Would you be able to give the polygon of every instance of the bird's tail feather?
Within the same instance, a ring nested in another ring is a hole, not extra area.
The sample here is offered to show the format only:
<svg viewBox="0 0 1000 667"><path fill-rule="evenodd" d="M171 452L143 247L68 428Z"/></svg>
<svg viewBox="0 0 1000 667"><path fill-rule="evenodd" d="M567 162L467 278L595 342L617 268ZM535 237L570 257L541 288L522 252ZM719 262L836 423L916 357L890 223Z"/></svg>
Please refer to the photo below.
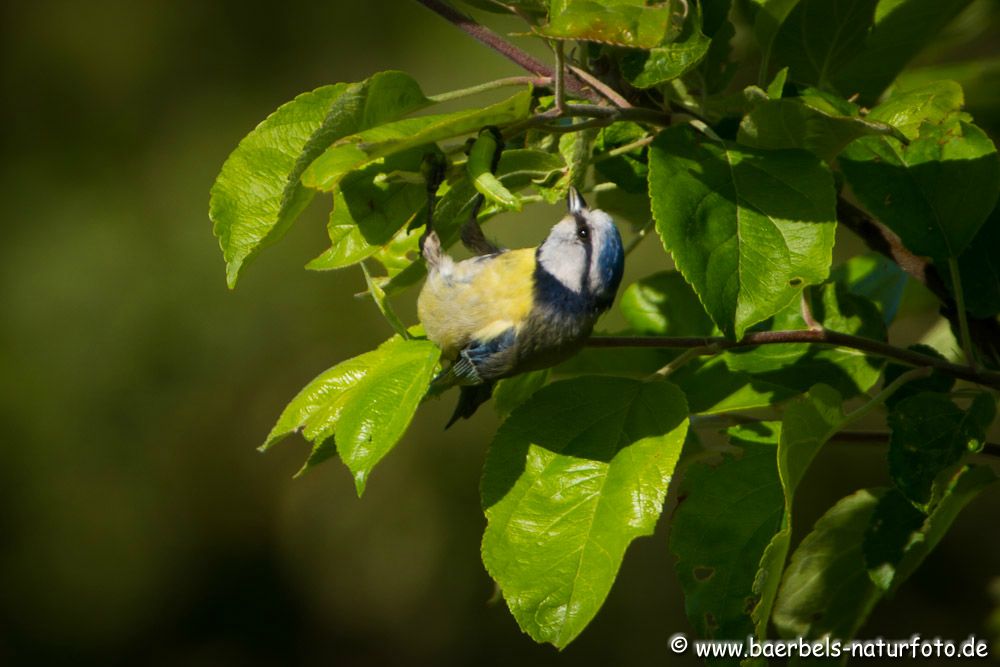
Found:
<svg viewBox="0 0 1000 667"><path fill-rule="evenodd" d="M492 396L494 385L491 381L483 384L461 386L458 403L452 416L445 427L446 431L451 426L460 418L468 419L476 412L478 408Z"/></svg>

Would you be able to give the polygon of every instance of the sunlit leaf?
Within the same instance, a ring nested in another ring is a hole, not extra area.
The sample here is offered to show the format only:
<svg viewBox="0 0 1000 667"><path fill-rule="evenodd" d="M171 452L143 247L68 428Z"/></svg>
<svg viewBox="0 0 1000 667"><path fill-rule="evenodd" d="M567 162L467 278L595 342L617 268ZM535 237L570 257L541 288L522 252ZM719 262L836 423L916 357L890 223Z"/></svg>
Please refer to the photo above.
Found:
<svg viewBox="0 0 1000 667"><path fill-rule="evenodd" d="M670 41L646 50L632 49L623 53L619 62L623 74L630 84L638 88L651 88L675 79L694 69L708 53L711 41L702 31L702 26L700 4L689 3L690 11L679 35Z"/></svg>
<svg viewBox="0 0 1000 667"><path fill-rule="evenodd" d="M306 265L309 270L332 270L351 266L376 253L394 240L399 232L426 211L427 197L426 186L421 179L405 180L396 176L396 172L418 173L422 159L427 152L437 152L436 146L414 148L391 156L380 163L347 175L334 192L334 201L327 228L332 247Z"/></svg>
<svg viewBox="0 0 1000 667"><path fill-rule="evenodd" d="M541 35L555 39L590 41L642 49L650 49L662 43L666 37L670 21L671 8L669 3L646 7L644 2L594 2L587 0L562 0L551 12L550 21L538 30Z"/></svg>
<svg viewBox="0 0 1000 667"><path fill-rule="evenodd" d="M832 175L816 157L801 151L762 151L709 141L688 127L674 127L661 132L650 148L650 192L657 229L665 246L719 328L730 337L741 338L747 328L779 312L799 294L804 286L825 280L829 270L836 222Z"/></svg>
<svg viewBox="0 0 1000 667"><path fill-rule="evenodd" d="M475 132L487 125L503 126L527 118L531 102L531 88L529 87L509 98L486 107L445 114L419 116L384 124L341 140L327 149L302 173L302 182L310 187L326 191L333 190L345 175L391 155L419 146Z"/></svg>
<svg viewBox="0 0 1000 667"><path fill-rule="evenodd" d="M796 148L808 150L829 162L841 152L849 143L862 136L873 135L894 135L903 138L893 127L884 123L865 118L832 114L811 105L804 98L785 98L765 101L757 105L741 122L738 137L738 142L751 147L769 149Z"/></svg>
<svg viewBox="0 0 1000 667"><path fill-rule="evenodd" d="M313 197L300 183L300 177L312 161L338 139L403 116L430 103L410 77L400 72L382 72L360 83L327 86L302 95L282 106L243 139L224 165L212 190L209 214L227 264L227 280L230 287L235 286L243 266L263 248L279 239Z"/></svg>
<svg viewBox="0 0 1000 667"><path fill-rule="evenodd" d="M372 469L395 445L403 435L426 391L438 362L440 350L430 341L394 337L375 350L341 363L310 382L285 409L264 445L268 447L289 434L298 431L314 445L314 453L306 467L330 457L335 451L351 471L359 496L363 491Z"/></svg>
<svg viewBox="0 0 1000 667"><path fill-rule="evenodd" d="M937 81L903 92L895 93L887 100L872 109L868 116L870 120L882 121L898 129L909 139L915 139L919 134L919 127L925 123L940 124L946 120L957 116L964 103L964 95L961 87L953 81Z"/></svg>
<svg viewBox="0 0 1000 667"><path fill-rule="evenodd" d="M628 544L637 537L652 534L687 431L687 410L682 392L667 382L646 383L622 378L585 377L557 382L540 390L512 413L499 430L488 454L482 485L483 504L488 521L482 548L483 560L522 629L536 640L564 647L592 620L609 592Z"/></svg>

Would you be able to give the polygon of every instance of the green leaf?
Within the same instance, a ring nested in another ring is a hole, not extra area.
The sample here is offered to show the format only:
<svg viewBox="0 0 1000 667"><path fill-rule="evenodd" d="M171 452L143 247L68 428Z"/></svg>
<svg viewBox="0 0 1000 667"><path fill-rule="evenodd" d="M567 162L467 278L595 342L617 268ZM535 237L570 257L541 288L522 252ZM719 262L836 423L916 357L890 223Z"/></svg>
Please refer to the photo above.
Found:
<svg viewBox="0 0 1000 667"><path fill-rule="evenodd" d="M877 602L889 592L896 590L912 574L945 534L962 508L997 478L994 472L986 466L967 466L956 475L945 497L930 516L925 516L895 490L865 489L841 500L822 517L797 548L785 573L774 609L773 621L780 636L787 638L802 637L815 639L828 636L850 640L865 621Z"/></svg>
<svg viewBox="0 0 1000 667"><path fill-rule="evenodd" d="M770 100L779 100L783 97L784 87L787 79L788 71L788 67L779 70L772 81L768 86L766 90L767 95Z"/></svg>
<svg viewBox="0 0 1000 667"><path fill-rule="evenodd" d="M728 336L740 339L748 327L777 313L799 295L804 286L825 280L831 263L836 220L832 174L816 157L801 151L763 151L708 141L688 127L672 127L660 133L650 148L650 195L657 229L665 246L719 328Z"/></svg>
<svg viewBox="0 0 1000 667"><path fill-rule="evenodd" d="M394 172L417 172L425 153L439 150L434 146L415 148L386 158L384 162L347 175L334 192L334 202L327 228L332 247L306 265L309 270L333 270L351 266L375 254L393 241L400 230L406 227L425 210L427 200L426 185L421 181L405 180L394 176Z"/></svg>
<svg viewBox="0 0 1000 667"><path fill-rule="evenodd" d="M775 38L788 15L798 4L799 0L753 0L758 6L754 20L753 33L761 52L761 72L765 75L768 71ZM782 75L782 87L786 78ZM784 68L786 77L788 68Z"/></svg>
<svg viewBox="0 0 1000 667"><path fill-rule="evenodd" d="M498 382L493 394L493 406L496 413L501 419L505 419L519 406L530 398L533 394L547 383L550 373L550 369L543 369L519 374L513 377L503 379Z"/></svg>
<svg viewBox="0 0 1000 667"><path fill-rule="evenodd" d="M867 36L863 47L854 51L851 60L833 78L837 89L846 95L859 93L865 102L874 101L914 57L933 43L936 36L969 5L971 0L882 0L878 4L874 18L874 24Z"/></svg>
<svg viewBox="0 0 1000 667"><path fill-rule="evenodd" d="M888 420L892 432L888 455L890 474L894 483L904 496L924 511L930 510L941 496L941 478L950 477L960 462L968 453L978 451L984 444L987 430L996 415L996 402L989 393L978 393L967 411L962 410L944 394L921 393L902 400L891 409Z"/></svg>
<svg viewBox="0 0 1000 667"><path fill-rule="evenodd" d="M469 151L466 167L468 177L478 192L483 195L486 199L504 208L520 211L522 207L520 199L504 187L493 171L499 159L498 151L502 150L502 138L494 128L486 128L480 132Z"/></svg>
<svg viewBox="0 0 1000 667"><path fill-rule="evenodd" d="M300 431L315 446L306 468L331 456L335 449L353 475L358 494L362 494L372 469L402 437L426 391L438 362L440 350L430 341L394 337L375 350L341 363L314 379L286 407L262 448L266 448L293 432Z"/></svg>
<svg viewBox="0 0 1000 667"><path fill-rule="evenodd" d="M540 390L504 422L489 450L482 485L482 499L488 521L482 547L484 565L499 585L516 621L534 640L565 648L595 615L609 592L627 546L635 537L652 534L689 425L683 393L667 382L646 383L622 378L586 377L556 382Z"/></svg>
<svg viewBox="0 0 1000 667"><path fill-rule="evenodd" d="M645 335L695 336L709 336L713 330L713 324L692 289L678 271L664 271L646 277L632 284L623 293L618 305L633 332Z"/></svg>
<svg viewBox="0 0 1000 667"><path fill-rule="evenodd" d="M872 252L867 254L857 255L834 268L831 274L831 279L838 283L845 284L852 293L870 300L879 308L886 326L892 323L898 311L908 279L907 275L897 263L881 254Z"/></svg>
<svg viewBox="0 0 1000 667"><path fill-rule="evenodd" d="M785 572L774 607L773 622L780 636L785 638L829 636L846 640L854 636L881 596L867 575L863 549L864 537L884 489L863 489L840 500L818 520L813 529L802 541L794 553Z"/></svg>
<svg viewBox="0 0 1000 667"><path fill-rule="evenodd" d="M400 72L381 72L360 83L326 86L300 96L279 108L243 139L224 165L212 189L209 214L227 265L227 281L231 289L235 286L243 266L264 247L278 240L311 200L312 194L300 185L300 177L312 161L332 143L343 137L399 117L430 104L412 78Z"/></svg>
<svg viewBox="0 0 1000 667"><path fill-rule="evenodd" d="M958 114L964 103L963 89L954 81L936 81L901 93L895 93L886 101L875 107L868 115L869 120L882 121L898 129L909 139L916 139L923 123L940 124Z"/></svg>
<svg viewBox="0 0 1000 667"><path fill-rule="evenodd" d="M974 125L954 119L939 125L924 123L917 138L905 147L894 139L882 137L865 137L851 144L840 157L840 165L855 194L867 210L898 234L911 252L940 260L958 257L972 240L992 210L1000 193L1000 165L994 145L984 132Z"/></svg>
<svg viewBox="0 0 1000 667"><path fill-rule="evenodd" d="M751 613L758 638L765 636L791 540L793 502L796 490L813 458L825 442L839 430L844 420L840 395L829 387L821 384L815 386L804 396L790 403L784 414L777 453L778 469L784 495L784 513L781 530L771 538L761 559L753 590L758 600Z"/></svg>
<svg viewBox="0 0 1000 667"><path fill-rule="evenodd" d="M699 64L699 78L704 81L704 90L709 95L720 93L726 89L738 70L739 66L732 54L732 41L736 34L735 26L729 18L732 4L731 0L719 0L709 3L699 3L704 13L702 31L711 40L707 52Z"/></svg>
<svg viewBox="0 0 1000 667"><path fill-rule="evenodd" d="M983 490L997 480L996 474L988 466L968 465L959 470L952 478L932 512L926 516L914 507L895 489L882 497L864 540L865 564L872 582L883 591L894 592L913 573L944 536L962 509Z"/></svg>
<svg viewBox="0 0 1000 667"><path fill-rule="evenodd" d="M536 179L535 188L546 202L553 204L562 204L565 200L571 185L583 190L585 186L585 180L590 163L594 142L597 136L597 130L592 129L562 134L558 140L558 150L565 163L565 168L559 178L550 183L543 184Z"/></svg>
<svg viewBox="0 0 1000 667"><path fill-rule="evenodd" d="M755 148L770 149L797 148L809 150L828 162L835 157L850 143L861 136L876 135L893 135L901 139L905 138L890 125L864 118L832 114L810 105L808 101L802 98L771 99L757 105L745 116L740 124L738 142Z"/></svg>
<svg viewBox="0 0 1000 667"><path fill-rule="evenodd" d="M967 311L975 317L984 319L993 317L1000 313L1000 253L995 249L1000 248L1000 205L997 205L977 234L960 256L958 260L959 272ZM954 294L950 271L943 269L940 273L950 292Z"/></svg>
<svg viewBox="0 0 1000 667"><path fill-rule="evenodd" d="M380 312L396 333L404 339L410 338L405 326L396 314L387 301L385 292L380 286L378 281L372 277L366 265L362 261L361 266L365 280L368 292L372 297L376 305Z"/></svg>
<svg viewBox="0 0 1000 667"><path fill-rule="evenodd" d="M666 37L670 21L671 8L669 3L655 6L647 6L642 2L594 2L587 0L570 0L554 4L548 24L541 27L538 31L542 36L554 39L589 41L640 49L650 49L662 43Z"/></svg>
<svg viewBox="0 0 1000 667"><path fill-rule="evenodd" d="M776 455L780 429L780 423L762 423L752 426L730 429L730 442L740 448L736 456L726 456L719 464L693 463L686 469L679 504L672 520L670 550L677 557L676 571L685 596L685 612L701 638L743 638L755 632L750 612L756 602L753 589L758 564L769 542L783 525L784 499L776 464Z"/></svg>
<svg viewBox="0 0 1000 667"><path fill-rule="evenodd" d="M686 365L670 378L686 392L692 413L714 413L768 406L802 393L817 382L830 385L846 398L868 391L878 380L885 360L865 355L855 350L803 344L783 344L733 351ZM827 284L808 291L815 318L827 329L878 340L886 340L886 330L876 307L864 298L850 293L842 284ZM800 303L791 304L774 317L767 328L771 330L801 330L807 328L801 314Z"/></svg>
<svg viewBox="0 0 1000 667"><path fill-rule="evenodd" d="M347 395L369 371L381 354L376 349L340 363L316 377L299 392L285 408L260 449L264 451L291 434L302 431L305 438L310 441L323 440L332 436L342 407L342 401Z"/></svg>
<svg viewBox="0 0 1000 667"><path fill-rule="evenodd" d="M679 35L671 41L647 50L632 49L624 52L620 60L620 66L622 73L632 86L642 89L657 86L679 77L694 69L707 55L712 41L702 32L702 25L700 4L691 4L689 14Z"/></svg>
<svg viewBox="0 0 1000 667"><path fill-rule="evenodd" d="M791 11L787 11L772 41L770 62L777 67L789 66L789 79L797 82L816 85L822 88L832 87L833 77L853 59L856 53L864 46L868 31L873 22L877 0L810 0L797 3ZM775 4L785 10L790 3L780 2Z"/></svg>
<svg viewBox="0 0 1000 667"><path fill-rule="evenodd" d="M332 191L345 175L396 153L442 140L475 132L487 125L503 126L526 118L530 114L531 88L527 88L509 98L486 107L445 114L429 115L403 119L364 131L343 139L326 149L302 174L302 182L309 187L325 191Z"/></svg>

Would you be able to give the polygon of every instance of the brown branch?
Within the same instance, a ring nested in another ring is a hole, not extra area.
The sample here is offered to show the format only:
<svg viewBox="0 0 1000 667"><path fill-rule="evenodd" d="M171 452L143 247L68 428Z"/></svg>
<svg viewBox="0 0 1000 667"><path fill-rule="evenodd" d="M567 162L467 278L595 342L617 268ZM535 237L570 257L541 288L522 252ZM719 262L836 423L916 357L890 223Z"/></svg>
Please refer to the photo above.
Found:
<svg viewBox="0 0 1000 667"><path fill-rule="evenodd" d="M457 27L481 43L507 58L527 71L539 76L554 78L555 74L552 68L542 63L526 52L512 44L495 32L480 24L470 17L460 12L441 0L416 0L421 4ZM571 68L566 71L572 76L566 77L565 84L567 91L577 96L598 103L603 102L605 98L587 86Z"/></svg>
<svg viewBox="0 0 1000 667"><path fill-rule="evenodd" d="M587 345L593 347L626 347L686 349L717 345L720 351L753 347L772 344L803 343L849 348L892 359L914 367L928 367L960 379L1000 390L1000 373L982 370L975 372L967 366L955 364L944 360L907 349L899 348L881 341L828 330L789 330L779 331L751 332L738 341L720 337L674 337L602 336L589 338Z"/></svg>
<svg viewBox="0 0 1000 667"><path fill-rule="evenodd" d="M892 433L877 431L841 431L831 437L830 441L834 441L846 443L869 443L888 444ZM1000 444L989 442L985 442L979 454L996 457L1000 457Z"/></svg>

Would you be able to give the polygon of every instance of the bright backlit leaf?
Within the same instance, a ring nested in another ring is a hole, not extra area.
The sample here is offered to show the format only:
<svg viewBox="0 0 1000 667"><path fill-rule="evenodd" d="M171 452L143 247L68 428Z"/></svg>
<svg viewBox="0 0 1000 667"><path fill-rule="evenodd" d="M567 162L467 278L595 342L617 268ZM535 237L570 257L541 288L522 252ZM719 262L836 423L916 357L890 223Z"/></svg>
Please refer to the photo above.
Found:
<svg viewBox="0 0 1000 667"><path fill-rule="evenodd" d="M540 390L511 414L500 428L488 453L482 485L482 498L488 522L482 545L483 560L522 629L536 640L563 647L570 643L594 617L610 590L627 547L634 538L653 533L688 427L685 396L672 384L605 377L584 377L557 382Z"/></svg>
<svg viewBox="0 0 1000 667"><path fill-rule="evenodd" d="M209 214L227 265L227 280L230 287L235 286L243 266L264 247L278 240L310 201L313 194L300 184L300 178L311 162L333 143L341 138L395 119L429 104L416 82L402 72L378 73L363 82L326 86L300 96L279 108L243 139L224 165L212 189Z"/></svg>
<svg viewBox="0 0 1000 667"><path fill-rule="evenodd" d="M541 35L555 39L590 41L641 49L650 49L662 43L666 37L670 22L671 4L665 3L646 7L644 2L595 2L588 0L560 0L554 4L549 22L538 30Z"/></svg>
<svg viewBox="0 0 1000 667"><path fill-rule="evenodd" d="M302 174L302 182L309 187L325 191L332 191L349 172L360 169L396 153L435 142L476 132L486 125L502 126L527 118L531 103L531 88L529 87L511 97L486 107L450 113L412 117L381 125L343 139L326 149Z"/></svg>
<svg viewBox="0 0 1000 667"><path fill-rule="evenodd" d="M314 453L306 467L324 460L336 452L351 471L359 495L363 493L370 471L395 445L403 435L427 389L438 362L440 350L430 341L394 337L375 350L338 364L309 383L287 406L264 444L264 449L297 430L314 445Z"/></svg>
<svg viewBox="0 0 1000 667"><path fill-rule="evenodd" d="M674 127L661 132L650 148L650 194L656 226L663 243L719 328L730 337L741 338L747 328L776 314L800 294L804 286L824 281L829 271L836 221L832 174L816 157L802 151L763 151L710 141L688 127Z"/></svg>
<svg viewBox="0 0 1000 667"><path fill-rule="evenodd" d="M892 126L868 118L840 115L817 108L802 98L785 98L765 101L757 105L742 119L737 140L747 146L766 149L798 148L808 150L829 162L839 154L849 143L862 136L875 135L892 135L903 138Z"/></svg>

